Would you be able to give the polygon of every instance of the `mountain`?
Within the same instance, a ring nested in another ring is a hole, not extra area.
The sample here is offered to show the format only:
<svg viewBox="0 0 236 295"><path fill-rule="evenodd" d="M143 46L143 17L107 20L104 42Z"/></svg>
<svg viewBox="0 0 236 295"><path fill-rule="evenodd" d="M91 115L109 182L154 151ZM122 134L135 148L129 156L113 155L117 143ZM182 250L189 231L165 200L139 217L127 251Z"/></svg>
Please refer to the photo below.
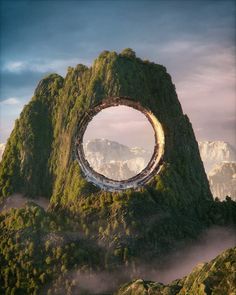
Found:
<svg viewBox="0 0 236 295"><path fill-rule="evenodd" d="M84 150L85 156L92 168L99 173L109 178L116 180L122 180L130 178L136 175L142 171L147 165L151 158L152 153L143 149L139 147L135 147L131 148L114 141L112 141L105 139L95 139L87 141L84 145Z"/></svg>
<svg viewBox="0 0 236 295"><path fill-rule="evenodd" d="M228 143L223 141L200 141L199 144L199 148L202 160L203 161L206 172L208 173L218 164L225 161L236 161L236 152L234 148Z"/></svg>
<svg viewBox="0 0 236 295"><path fill-rule="evenodd" d="M120 53L104 51L100 54L91 67L80 65L69 67L65 77L52 73L40 81L30 102L25 107L17 120L6 146L0 166L0 203L17 193L31 199L46 198L50 201L47 211L31 202L22 208L11 209L0 214L0 292L8 294L59 294L57 284L62 283L67 293L71 294L75 274L92 276L93 272L117 274L122 272L121 282L113 275L113 289L123 282L130 280L130 270L134 270L142 263L148 265L155 259L160 260L178 247L196 239L203 230L213 225L236 224L236 203L229 199L222 202L214 201L200 156L197 142L189 119L183 112L170 76L164 66L137 58L133 50L125 49ZM75 151L82 120L96 106L107 103L112 96L119 103L121 97L125 97L131 102L135 102L151 112L153 118L157 118L164 133L164 152L161 159L160 169L154 170L150 181L137 189L132 188L114 192L101 189L94 183L88 182L78 163Z"/></svg>
<svg viewBox="0 0 236 295"><path fill-rule="evenodd" d="M174 242L182 238L188 232L197 235L202 226L198 221L198 211L206 218L209 202L213 201L208 182L200 156L196 139L189 119L183 112L170 76L164 66L137 58L133 50L127 49L120 53L104 51L98 57L90 68L83 65L68 68L68 72L64 78L56 74L51 74L40 81L29 104L25 106L6 145L4 156L0 164L0 196L2 200L15 193L19 193L32 199L41 196L50 200L50 211L62 211L79 219L84 231L93 232L96 242L103 241L113 254L118 249L122 253L131 247L129 257L139 257L152 256L173 247ZM105 103L111 97L125 97L131 101L138 103L151 112L159 120L165 135L165 148L160 171L156 171L149 183L137 190L130 189L119 192L111 192L102 190L93 183L87 181L77 161L75 150L75 144L79 131L78 126L85 113L92 109L99 104ZM169 237L165 235L162 228L168 225L169 229ZM147 243L148 237L155 230L155 236ZM159 220L158 224L151 220ZM109 215L110 223L106 222ZM150 248L154 251L151 255ZM120 254L119 259L124 256Z"/></svg>
<svg viewBox="0 0 236 295"><path fill-rule="evenodd" d="M223 163L217 165L212 169L208 175L209 179L209 181L212 193L215 197L217 197L222 200L223 199L227 196L229 196L233 199L236 200L236 162L221 162Z"/></svg>
<svg viewBox="0 0 236 295"><path fill-rule="evenodd" d="M182 295L186 294L193 295L197 294L206 295L210 294L214 295L221 294L236 294L235 276L236 250L236 248L232 248L224 252L208 263L202 263L195 267L191 273L182 279L178 279L167 285L156 282L146 281L139 279L127 284L120 288L116 295L146 295L150 294L155 295L163 295L167 294L174 295Z"/></svg>
<svg viewBox="0 0 236 295"><path fill-rule="evenodd" d="M148 190L155 190L154 194L163 196L163 203L174 204L175 202L193 207L193 202L198 206L208 200L212 199L208 183L200 157L196 140L188 117L184 115L176 94L174 85L164 66L139 59L132 50L128 49L120 53L103 51L90 68L80 64L74 68L70 67L65 78L55 74L51 74L40 81L29 104L25 106L6 145L6 150L0 166L0 196L4 198L13 193L21 193L30 197L40 196L50 198L51 206L61 206L69 210L81 208L80 203L92 193L98 200L104 192L85 180L76 159L74 152L77 128L83 114L108 97L127 97L131 100L138 102L147 109L151 109L153 114L158 118L166 133L165 140L165 150L161 172L156 175L144 191L149 194ZM168 190L163 189L168 186Z"/></svg>
<svg viewBox="0 0 236 295"><path fill-rule="evenodd" d="M0 143L0 161L1 161L3 153L5 149L5 144L4 143Z"/></svg>
<svg viewBox="0 0 236 295"><path fill-rule="evenodd" d="M217 197L221 200L225 199L226 196L229 196L234 199L236 198L235 193L235 172L236 151L231 145L226 142L222 141L202 141L198 143L200 152L204 165L205 169L207 173L210 185L211 191L214 197Z"/></svg>

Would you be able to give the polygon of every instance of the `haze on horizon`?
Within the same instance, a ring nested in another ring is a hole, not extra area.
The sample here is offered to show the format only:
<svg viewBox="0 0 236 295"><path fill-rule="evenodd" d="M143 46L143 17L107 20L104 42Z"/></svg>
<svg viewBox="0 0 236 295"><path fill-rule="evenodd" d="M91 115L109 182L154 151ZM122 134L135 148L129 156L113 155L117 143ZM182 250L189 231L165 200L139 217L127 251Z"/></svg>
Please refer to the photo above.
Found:
<svg viewBox="0 0 236 295"><path fill-rule="evenodd" d="M85 144L89 141L95 139L106 139L112 141L114 141L132 148L133 147L138 147L142 148L146 150L153 151L155 143L154 131L152 126L148 120L145 115L131 107L125 106L114 106L116 107L111 107L101 110L92 120L88 125L83 138L83 144Z"/></svg>
<svg viewBox="0 0 236 295"><path fill-rule="evenodd" d="M229 142L236 147L236 58L235 54L236 34L236 5L235 1L141 1L134 2L130 1L95 1L91 3L83 1L14 1L1 1L1 58L0 81L0 142L6 142L24 105L29 102L40 79L49 73L56 72L65 76L67 67L82 63L90 66L99 53L105 50L114 50L118 52L127 47L133 48L137 56L164 65L171 76L184 111L189 117L198 140L223 140Z"/></svg>

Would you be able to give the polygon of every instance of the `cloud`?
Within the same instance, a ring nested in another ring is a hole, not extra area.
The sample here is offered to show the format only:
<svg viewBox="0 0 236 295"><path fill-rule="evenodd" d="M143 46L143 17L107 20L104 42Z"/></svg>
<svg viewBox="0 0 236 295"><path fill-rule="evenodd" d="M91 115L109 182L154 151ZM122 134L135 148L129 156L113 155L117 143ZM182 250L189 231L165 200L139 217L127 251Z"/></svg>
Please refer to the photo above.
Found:
<svg viewBox="0 0 236 295"><path fill-rule="evenodd" d="M68 272L66 278L74 283L75 288L74 292L79 295L82 290L86 291L90 294L109 294L114 292L120 286L132 280L139 278L149 281L154 281L169 284L174 280L182 278L190 273L196 265L210 261L223 251L231 247L235 246L236 239L235 234L235 228L225 227L218 227L214 226L202 232L198 239L186 242L183 244L179 245L178 249L158 259L154 259L148 262L138 262L135 264L135 268L131 266L121 266L109 271L94 271L84 272L80 269ZM55 280L51 286L56 285L63 294L64 288L64 281L59 281Z"/></svg>
<svg viewBox="0 0 236 295"><path fill-rule="evenodd" d="M159 45L157 42L142 44L139 48L144 58L148 57L166 66L169 73L171 74L173 83L176 85L176 90L184 112L188 115L195 131L198 140L223 140L229 142L236 147L236 115L236 101L235 97L236 89L236 70L235 47L231 42L233 38L219 41L219 37L206 39L206 36L197 34L187 35L180 33L171 40L167 40ZM208 28L208 34L216 28ZM224 34L227 34L227 29Z"/></svg>
<svg viewBox="0 0 236 295"><path fill-rule="evenodd" d="M0 102L0 142L6 142L8 137L12 130L14 126L15 120L19 115L23 108L26 101L19 97L18 98L14 97L10 97L10 98L5 99Z"/></svg>
<svg viewBox="0 0 236 295"><path fill-rule="evenodd" d="M21 101L17 98L12 97L1 101L0 104L3 105L17 105L21 104Z"/></svg>
<svg viewBox="0 0 236 295"><path fill-rule="evenodd" d="M227 227L214 226L202 232L202 233L197 240L188 243L184 246L166 256L163 260L161 264L157 261L153 261L150 265L141 265L139 270L140 274L135 277L141 277L146 280L150 280L157 281L161 282L165 284L177 279L181 278L189 274L197 264L202 263L208 262L215 258L218 254L227 249L235 246L236 239L235 234L235 228Z"/></svg>
<svg viewBox="0 0 236 295"><path fill-rule="evenodd" d="M168 70L170 71L176 86L178 96L184 111L190 118L199 140L205 139L212 140L220 139L227 141L236 146L235 128L236 124L236 118L235 114L236 108L236 102L235 98L236 88L236 64L234 48L231 46L225 46L225 44L207 43L203 40L190 40L174 41L163 47L163 57L165 52L171 51Z"/></svg>
<svg viewBox="0 0 236 295"><path fill-rule="evenodd" d="M10 62L3 66L3 70L6 70L10 72L17 72L17 73L22 71L23 69L24 71L25 66L24 62L20 61L13 61L15 62Z"/></svg>
<svg viewBox="0 0 236 295"><path fill-rule="evenodd" d="M52 72L56 72L61 74L65 73L68 66L74 66L80 63L87 65L91 64L90 63L89 60L83 59L74 58L66 59L49 59L45 58L47 59L35 59L28 61L29 60L15 61L9 61L4 63L6 64L3 64L3 68L2 72L19 73L30 72L43 73Z"/></svg>
<svg viewBox="0 0 236 295"><path fill-rule="evenodd" d="M164 52L166 54L177 54L182 53L187 51L191 51L191 53L198 51L198 52L202 50L203 48L202 43L200 47L198 43L196 40L184 39L180 40L176 39L177 40L172 40L160 45L159 52L162 53Z"/></svg>
<svg viewBox="0 0 236 295"><path fill-rule="evenodd" d="M154 132L153 128L144 114L138 111L131 107L123 106L116 106L107 108L98 113L89 124L84 135L84 142L88 142L86 141L97 138L105 138L132 147L136 146L141 147L147 150L153 150L154 145L155 143Z"/></svg>
<svg viewBox="0 0 236 295"><path fill-rule="evenodd" d="M49 200L43 197L39 197L32 199L25 197L22 194L16 193L4 200L0 207L0 212L9 210L12 208L22 208L26 206L27 202L33 202L40 206L46 210L49 204Z"/></svg>
<svg viewBox="0 0 236 295"><path fill-rule="evenodd" d="M89 65L99 52L105 49L119 51L123 48L128 47L134 48L138 56L155 61L166 66L171 75L176 87L184 112L188 114L193 125L206 130L210 135L211 131L206 122L206 114L213 116L220 114L219 124L224 124L226 117L231 115L234 107L232 100L232 93L235 93L235 86L232 82L233 77L229 71L236 64L231 57L235 57L234 45L235 41L235 5L233 1L207 1L206 5L200 5L191 1L171 1L154 3L154 1L140 1L135 6L131 3L120 2L107 5L106 1L101 1L91 7L85 3L74 3L69 6L63 1L58 5L52 2L39 4L35 2L30 6L23 2L18 5L4 1L5 12L2 16L2 45L1 96L8 97L22 96L29 98L42 76L52 71L64 75L68 66L73 66L79 63ZM218 130L218 139L229 139L233 137L233 132L229 133L226 138L225 133ZM51 11L57 11L52 16ZM218 97L222 97L221 103ZM232 112L227 114L230 108ZM211 99L215 96L216 100Z"/></svg>

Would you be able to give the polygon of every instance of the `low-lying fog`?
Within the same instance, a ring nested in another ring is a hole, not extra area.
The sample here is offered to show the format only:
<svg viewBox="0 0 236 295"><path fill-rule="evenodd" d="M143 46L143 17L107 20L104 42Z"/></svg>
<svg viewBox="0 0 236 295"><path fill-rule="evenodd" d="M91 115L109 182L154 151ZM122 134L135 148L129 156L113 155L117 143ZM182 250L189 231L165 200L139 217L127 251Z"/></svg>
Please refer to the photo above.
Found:
<svg viewBox="0 0 236 295"><path fill-rule="evenodd" d="M46 210L49 204L49 200L45 198L41 197L37 197L36 199L32 199L24 197L22 194L14 194L10 196L0 205L0 212L9 210L12 208L21 208L25 206L27 202L31 201L42 207Z"/></svg>
<svg viewBox="0 0 236 295"><path fill-rule="evenodd" d="M214 226L202 233L197 241L191 243L185 246L177 251L166 257L165 261L162 266L155 268L155 261L152 266L148 265L143 265L141 268L140 274L143 279L158 281L166 284L176 279L181 278L190 273L197 264L205 262L208 262L213 259L222 252L227 249L236 246L236 229L227 227L218 227Z"/></svg>
<svg viewBox="0 0 236 295"><path fill-rule="evenodd" d="M197 264L210 261L223 251L229 248L236 246L236 228L214 226L202 233L197 240L183 246L173 253L167 256L161 264L158 260L154 260L151 264L143 264L138 266L135 273L128 267L112 273L106 272L93 272L89 274L84 274L75 271L68 275L79 284L77 285L80 286L91 292L105 292L112 289L117 286L117 283L124 283L129 280L136 278L140 278L147 280L157 281L162 283L167 284L176 279L182 278L190 273ZM36 200L26 198L19 194L14 194L6 200L4 204L1 205L0 211L7 210L11 208L19 208L25 206L27 201L32 201L46 209L49 203L49 201L44 198L40 198ZM124 277L129 278L124 282Z"/></svg>
<svg viewBox="0 0 236 295"><path fill-rule="evenodd" d="M236 233L235 229L226 227L213 227L203 232L197 241L185 246L172 254L167 256L160 267L159 262L154 260L152 264L144 264L139 266L139 271L130 276L133 270L126 268L112 273L106 272L95 272L88 274L82 274L79 272L75 272L71 273L71 279L75 280L79 286L87 290L92 293L96 294L109 291L115 288L117 289L116 283L123 284L134 279L141 278L145 280L160 282L166 284L171 283L173 280L182 278L190 273L197 264L201 263L208 262L214 258L223 251L236 245ZM124 281L125 276L130 277L128 280Z"/></svg>

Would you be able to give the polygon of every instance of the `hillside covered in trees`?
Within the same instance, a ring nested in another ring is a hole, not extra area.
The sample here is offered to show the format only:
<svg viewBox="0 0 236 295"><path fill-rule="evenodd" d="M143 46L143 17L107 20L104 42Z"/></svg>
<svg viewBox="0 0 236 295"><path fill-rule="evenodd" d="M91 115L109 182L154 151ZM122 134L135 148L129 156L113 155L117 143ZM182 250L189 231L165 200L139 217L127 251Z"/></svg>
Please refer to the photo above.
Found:
<svg viewBox="0 0 236 295"><path fill-rule="evenodd" d="M208 263L204 263L197 265L191 273L185 277L181 279L174 281L168 285L161 284L161 283L148 281L144 281L140 279L127 284L121 288L115 295L145 295L149 294L158 295L163 295L167 294L174 295L182 295L187 294L191 295L200 294L205 295L210 294L214 295L227 294L233 294L236 292L235 275L236 252L236 248L232 248L224 252Z"/></svg>
<svg viewBox="0 0 236 295"><path fill-rule="evenodd" d="M190 241L194 241L203 230L214 225L226 226L236 224L236 203L229 198L222 202L213 200L192 127L187 116L183 114L171 77L163 66L139 59L131 49L127 49L120 53L103 51L90 68L79 64L75 68L69 67L65 78L55 74L51 74L40 81L30 102L23 110L7 143L0 166L0 197L2 202L16 192L32 199L43 197L50 201L47 211L33 203L29 203L26 207L0 213L0 258L1 262L0 279L1 292L8 294L79 294L103 294L98 290L91 290L89 286L94 272L104 274L103 280L106 275L119 272L121 276L114 275L108 289L110 293L118 289L119 285L132 279L137 275L140 266L144 261L147 265L154 259L160 259ZM153 177L149 183L138 190L129 189L121 192L112 192L104 191L86 181L77 161L74 150L79 120L84 113L107 97L124 96L139 102L145 107L151 110L161 123L165 134L165 150L162 170Z"/></svg>

